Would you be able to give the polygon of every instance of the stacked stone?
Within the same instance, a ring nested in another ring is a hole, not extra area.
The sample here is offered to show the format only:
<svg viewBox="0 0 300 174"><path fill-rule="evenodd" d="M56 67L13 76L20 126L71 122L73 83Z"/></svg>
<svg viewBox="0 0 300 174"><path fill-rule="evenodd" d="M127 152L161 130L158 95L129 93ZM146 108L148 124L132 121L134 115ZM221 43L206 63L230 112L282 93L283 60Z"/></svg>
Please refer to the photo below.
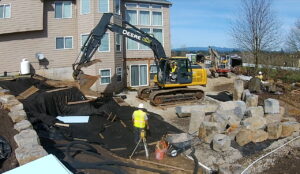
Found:
<svg viewBox="0 0 300 174"><path fill-rule="evenodd" d="M14 124L14 129L16 129L19 133L14 136L14 139L18 147L15 151L16 158L19 164L19 165L23 165L27 163L42 157L48 155L44 148L40 145L39 137L38 136L36 132L32 127L31 123L27 120L27 116L25 110L24 112L23 104L18 101L13 95L9 95L7 89L5 93L1 91L5 90L4 89L0 89L0 100L1 103L3 108L9 110L8 116L9 116Z"/></svg>

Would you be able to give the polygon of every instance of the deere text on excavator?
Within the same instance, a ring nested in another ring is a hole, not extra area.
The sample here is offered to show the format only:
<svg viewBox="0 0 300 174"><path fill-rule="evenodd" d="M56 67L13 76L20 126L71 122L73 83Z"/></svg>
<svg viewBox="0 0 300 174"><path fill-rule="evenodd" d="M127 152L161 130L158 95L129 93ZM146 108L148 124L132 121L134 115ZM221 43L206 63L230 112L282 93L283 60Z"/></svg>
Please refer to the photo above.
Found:
<svg viewBox="0 0 300 174"><path fill-rule="evenodd" d="M198 100L204 98L204 93L202 90L195 88L188 88L188 86L204 85L205 86L207 82L206 70L198 65L192 65L188 58L184 57L177 57L167 58L163 46L156 38L125 21L123 21L122 26L110 22L113 15L112 13L104 13L99 22L89 35L81 49L81 53L78 57L73 66L73 76L75 80L78 80L81 90L86 91L94 84L98 77L87 75L81 70L82 67L86 67L101 61L97 59L90 61L95 52L101 44L101 40L107 30L115 32L151 48L155 57L154 61L157 68L157 72L154 78L155 87L141 87L138 91L138 97L144 99L150 99L150 103L154 105L161 105L185 101ZM80 56L80 61L77 60Z"/></svg>

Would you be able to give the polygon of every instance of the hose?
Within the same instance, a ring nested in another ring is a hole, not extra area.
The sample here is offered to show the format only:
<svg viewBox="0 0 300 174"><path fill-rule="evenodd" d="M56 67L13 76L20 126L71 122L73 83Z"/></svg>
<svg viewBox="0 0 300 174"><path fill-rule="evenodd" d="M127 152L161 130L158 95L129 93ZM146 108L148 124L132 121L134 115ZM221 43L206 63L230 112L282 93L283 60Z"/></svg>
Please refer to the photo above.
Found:
<svg viewBox="0 0 300 174"><path fill-rule="evenodd" d="M75 160L73 156L76 156L73 154L72 156L71 152L78 152L75 154L82 153L92 155L99 158L103 159L103 157L96 150L96 149L86 142L74 141L70 143L65 145L58 145L61 147L66 146L66 155L68 160L70 160L70 165L75 168L78 169L99 169L109 171L116 174L122 174L124 173L121 169L116 167L127 167L131 168L144 170L146 171L164 174L168 174L169 173L160 170L142 166L140 166L133 164L121 162L120 161L108 160L107 161L91 163L79 161L80 160ZM72 150L71 148L75 147L78 148L80 147L83 146L83 150Z"/></svg>
<svg viewBox="0 0 300 174"><path fill-rule="evenodd" d="M268 156L281 148L285 146L291 142L299 138L300 138L300 136L298 136L294 138L282 145L268 153L259 158L253 162L246 168L243 170L241 174L245 174L246 171L256 163L265 157Z"/></svg>

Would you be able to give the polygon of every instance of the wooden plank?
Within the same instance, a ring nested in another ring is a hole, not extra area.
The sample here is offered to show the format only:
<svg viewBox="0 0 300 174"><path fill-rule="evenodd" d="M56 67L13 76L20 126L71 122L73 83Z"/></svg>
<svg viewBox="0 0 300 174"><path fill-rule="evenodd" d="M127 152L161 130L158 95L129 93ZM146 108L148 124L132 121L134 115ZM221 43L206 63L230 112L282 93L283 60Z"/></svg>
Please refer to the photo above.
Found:
<svg viewBox="0 0 300 174"><path fill-rule="evenodd" d="M51 90L45 91L48 93L56 92L59 91L69 89L72 87L66 87L64 88L59 88Z"/></svg>
<svg viewBox="0 0 300 174"><path fill-rule="evenodd" d="M120 121L124 128L125 127L126 128L127 127L125 123L121 120Z"/></svg>
<svg viewBox="0 0 300 174"><path fill-rule="evenodd" d="M151 161L144 160L140 159L136 159L134 160L142 162L156 165L169 168L183 171L192 172L194 172L192 170L188 170L183 168L178 168L180 167L173 166L166 164L159 163Z"/></svg>
<svg viewBox="0 0 300 174"><path fill-rule="evenodd" d="M127 148L123 147L119 148L110 149L110 151L118 151L127 150Z"/></svg>
<svg viewBox="0 0 300 174"><path fill-rule="evenodd" d="M103 140L104 138L104 137L100 132L99 135Z"/></svg>
<svg viewBox="0 0 300 174"><path fill-rule="evenodd" d="M71 102L67 102L68 105L79 104L83 103L87 103L91 101L94 101L90 99L88 100L77 101Z"/></svg>
<svg viewBox="0 0 300 174"><path fill-rule="evenodd" d="M57 126L69 127L69 124L57 123L54 124Z"/></svg>
<svg viewBox="0 0 300 174"><path fill-rule="evenodd" d="M32 86L26 90L20 94L18 94L20 95L15 98L19 99L26 99L27 98L38 91L39 89L34 86Z"/></svg>

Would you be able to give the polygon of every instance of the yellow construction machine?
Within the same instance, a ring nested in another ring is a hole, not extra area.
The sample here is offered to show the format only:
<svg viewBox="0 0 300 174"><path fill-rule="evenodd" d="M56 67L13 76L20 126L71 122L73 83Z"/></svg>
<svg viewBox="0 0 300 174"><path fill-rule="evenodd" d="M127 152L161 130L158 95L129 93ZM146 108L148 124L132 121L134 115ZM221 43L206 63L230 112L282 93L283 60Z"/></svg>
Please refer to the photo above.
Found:
<svg viewBox="0 0 300 174"><path fill-rule="evenodd" d="M75 62L73 65L74 70L73 75L74 79L79 80L80 86L84 86L85 89L93 84L98 77L94 78L91 76L84 74L80 68L90 66L99 60L90 60L101 43L101 40L107 30L115 32L151 48L154 54L157 71L154 82L155 82L155 87L143 87L138 90L138 97L144 99L149 98L151 103L155 105L160 105L186 101L198 100L204 97L204 93L202 90L195 88L187 88L190 86L206 85L207 79L206 71L198 65L192 65L188 58L184 57L178 57L168 58L161 43L151 35L145 32L124 20L121 26L110 22L113 14L109 13L105 13L97 25L92 31L88 37L82 48L81 56L80 60ZM177 66L175 68L171 66Z"/></svg>

